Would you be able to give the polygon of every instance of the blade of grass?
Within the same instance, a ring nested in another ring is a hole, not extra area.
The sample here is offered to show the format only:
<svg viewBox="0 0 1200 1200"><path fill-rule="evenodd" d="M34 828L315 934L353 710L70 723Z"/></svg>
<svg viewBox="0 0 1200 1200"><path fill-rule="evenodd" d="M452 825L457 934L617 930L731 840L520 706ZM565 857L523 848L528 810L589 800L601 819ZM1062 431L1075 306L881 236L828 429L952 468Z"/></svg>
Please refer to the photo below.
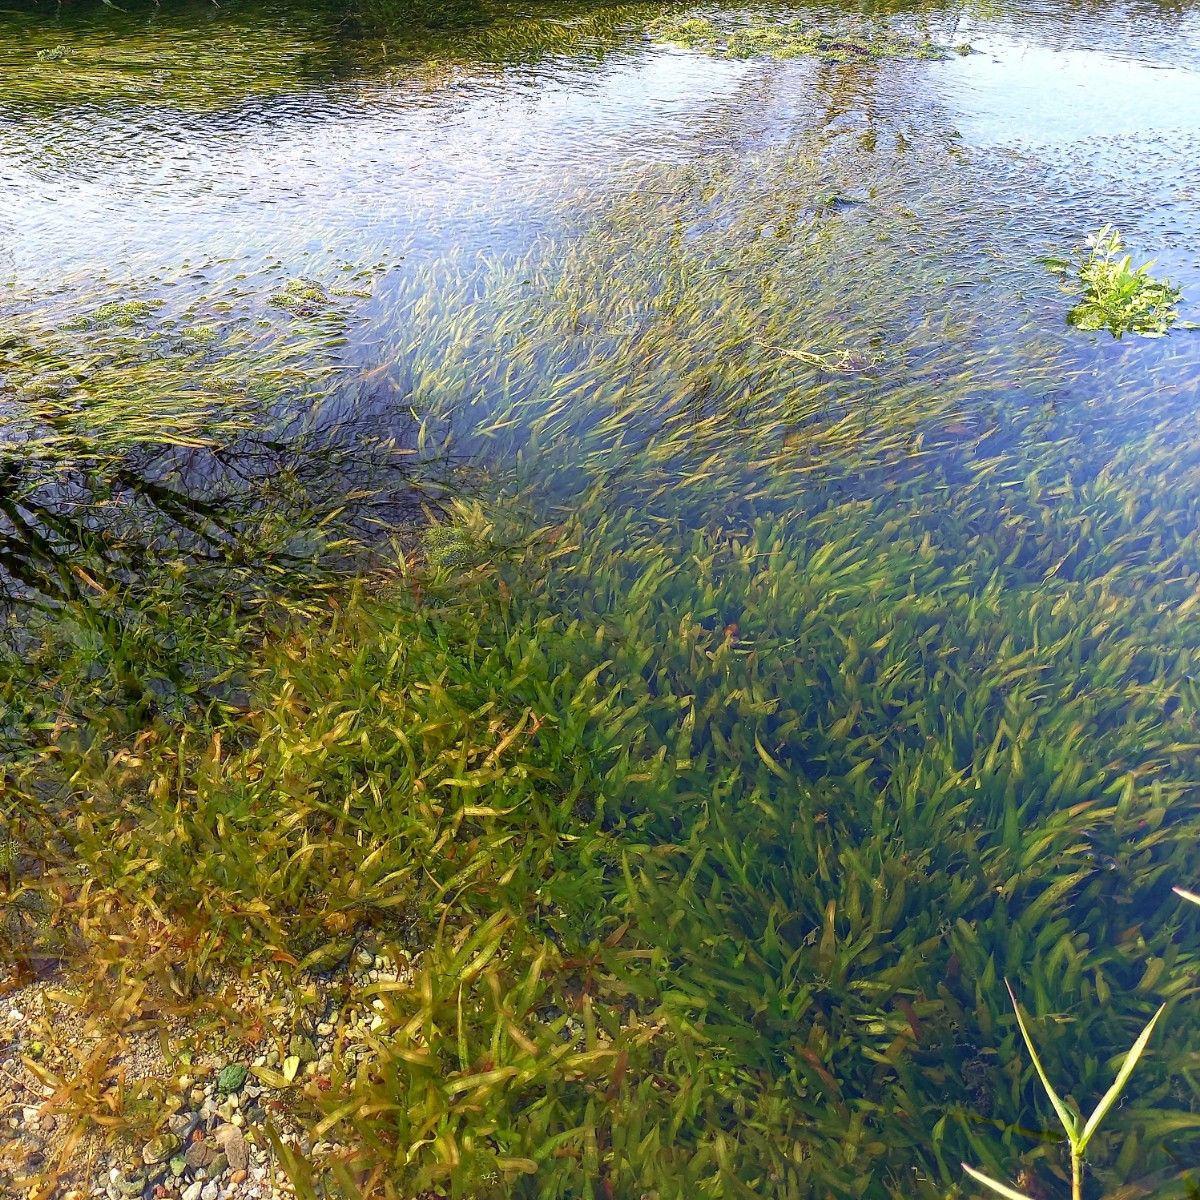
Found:
<svg viewBox="0 0 1200 1200"><path fill-rule="evenodd" d="M962 1166L964 1171L978 1182L1010 1200L1032 1200L1029 1196L987 1176L964 1162Z"/></svg>
<svg viewBox="0 0 1200 1200"><path fill-rule="evenodd" d="M1102 1098L1087 1121L1078 1140L1078 1151L1081 1155L1098 1127L1119 1096L1147 1045L1154 1028L1165 1008L1165 1004L1160 1006L1128 1052L1112 1085Z"/></svg>
<svg viewBox="0 0 1200 1200"><path fill-rule="evenodd" d="M1078 1120L1058 1095L1052 1085L1037 1053L1034 1043L1025 1023L1016 996L1010 984L1006 978L1005 983L1017 1018L1018 1024L1036 1070L1046 1092L1056 1111L1069 1139L1075 1144L1078 1128Z"/></svg>

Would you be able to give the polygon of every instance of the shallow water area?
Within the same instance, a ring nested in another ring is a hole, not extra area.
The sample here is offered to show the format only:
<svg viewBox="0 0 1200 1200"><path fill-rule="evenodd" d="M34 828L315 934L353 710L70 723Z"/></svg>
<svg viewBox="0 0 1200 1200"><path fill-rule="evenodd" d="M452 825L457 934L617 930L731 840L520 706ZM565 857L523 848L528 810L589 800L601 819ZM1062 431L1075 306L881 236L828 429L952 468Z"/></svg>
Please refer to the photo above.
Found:
<svg viewBox="0 0 1200 1200"><path fill-rule="evenodd" d="M1171 1041L1139 1068L1138 1093L1096 1145L1095 1194L1184 1194L1200 1128L1194 979L1200 930L1169 889L1195 884L1200 760L1200 436L1200 182L1200 8L1142 3L697 7L722 28L800 19L823 28L897 33L946 50L942 57L725 57L656 36L661 7L539 4L422 7L384 36L344 9L301 5L0 12L0 413L10 436L51 449L12 468L23 498L0 505L5 568L56 519L55 502L103 492L104 513L59 536L64 557L120 511L129 572L146 557L127 504L92 483L88 441L108 429L121 483L190 532L147 544L195 556L236 534L186 523L185 491L210 500L227 482L295 474L295 486L369 506L376 457L400 456L405 496L469 495L487 515L512 608L480 638L554 631L529 659L547 670L546 708L573 682L598 718L574 761L616 847L604 878L631 880L612 914L678 933L644 956L661 1023L694 1039L646 1094L715 1081L677 1126L679 1153L713 1196L735 1176L748 1195L935 1196L958 1186L963 1156L1060 1186L1064 1167L1018 1043L1002 981L1007 974L1039 1015L1052 1071L1086 1107L1156 1003L1170 1002ZM1066 322L1077 299L1046 266L1106 223L1184 292L1177 325L1161 338L1088 332ZM156 451L156 422L176 436L169 455ZM556 530L544 554L529 529Z"/></svg>

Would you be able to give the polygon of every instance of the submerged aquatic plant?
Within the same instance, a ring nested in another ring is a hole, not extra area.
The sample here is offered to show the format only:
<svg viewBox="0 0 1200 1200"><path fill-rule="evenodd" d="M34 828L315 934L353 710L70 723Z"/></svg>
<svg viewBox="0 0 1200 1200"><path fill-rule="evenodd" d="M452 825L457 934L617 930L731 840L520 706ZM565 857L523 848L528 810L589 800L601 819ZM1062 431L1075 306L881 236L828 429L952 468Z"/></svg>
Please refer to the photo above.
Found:
<svg viewBox="0 0 1200 1200"><path fill-rule="evenodd" d="M270 296L268 302L271 306L284 309L297 316L306 317L316 316L329 307L332 299L328 291L317 281L300 278L296 278L288 281L285 285Z"/></svg>
<svg viewBox="0 0 1200 1200"><path fill-rule="evenodd" d="M426 560L434 568L462 568L482 562L487 554L487 538L469 523L461 520L430 524L423 532L421 540Z"/></svg>
<svg viewBox="0 0 1200 1200"><path fill-rule="evenodd" d="M1021 1097L988 1056L1007 1004L996 977L1028 966L1033 993L1079 997L1069 1034L1047 1029L1041 1054L1125 1037L1108 996L1148 948L1160 966L1146 987L1167 998L1190 981L1171 954L1171 922L1120 907L1129 888L1186 870L1195 833L1195 581L1179 569L1195 557L1190 419L1116 367L1099 385L1013 307L957 291L950 260L975 268L980 209L956 203L972 176L946 173L898 238L894 204L870 205L808 237L763 237L763 228L810 231L819 196L858 191L853 152L802 144L785 152L657 168L572 237L477 274L463 258L407 271L373 326L404 401L420 407L417 455L468 454L494 472L485 510L509 552L462 571L457 537L433 572L397 569L394 592L312 599L289 622L190 632L227 682L195 688L204 705L121 740L93 688L59 731L57 696L33 690L39 755L15 771L27 885L126 984L182 961L193 977L216 964L306 961L335 935L412 939L423 950L421 979L383 993L367 1062L337 1061L326 1092L296 1097L345 1149L310 1194L529 1196L945 1197L964 1157L1001 1172L977 1131L985 1119L1012 1137ZM1135 1115L1147 1170L1172 1170L1166 1063L1144 1063L1148 1105ZM87 683L100 642L84 635L68 666L32 674ZM840 370L839 346L886 349L870 372ZM28 663L13 661L10 697L29 705ZM1077 1086L1099 1094L1104 1063L1085 1059ZM173 633L183 607L166 591L155 612ZM904 197L882 174L880 149L869 166L887 201ZM1136 437L1118 425L1128 410L1148 423ZM1017 363L1028 405L1006 394ZM295 342L306 325L268 311ZM1061 400L1049 432L1038 399ZM44 777L65 781L48 805ZM132 640L121 665L146 657Z"/></svg>
<svg viewBox="0 0 1200 1200"><path fill-rule="evenodd" d="M1087 238L1086 248L1073 259L1054 257L1043 260L1050 269L1065 276L1074 268L1077 276L1068 286L1083 297L1067 316L1068 323L1082 329L1094 331L1106 329L1117 339L1131 332L1147 337L1162 337L1178 320L1177 306L1182 298L1182 290L1168 281L1154 278L1150 273L1153 261L1134 267L1131 255L1125 252L1122 236L1112 225L1106 225Z"/></svg>
<svg viewBox="0 0 1200 1200"><path fill-rule="evenodd" d="M1160 1005L1125 1056L1113 1082L1085 1121L1056 1092L1042 1063L1012 987L1006 982L1018 1025L1041 1083L1065 1131L1070 1149L1071 1177L1071 1200L1082 1200L1084 1157L1088 1146L1107 1114L1120 1097L1147 1045L1154 1028L1167 1005ZM1028 1196L964 1163L963 1168L973 1178L1009 1200L1032 1200Z"/></svg>
<svg viewBox="0 0 1200 1200"><path fill-rule="evenodd" d="M105 5L47 5L40 13L35 6L13 6L0 14L0 56L4 56L5 102L49 107L71 104L162 104L194 110L215 109L253 95L280 95L335 72L347 55L346 38L339 36L336 6L290 4L289 20L263 24L258 7L175 6L170 22L157 20L157 6L118 6L105 0ZM7 55L20 46L20 56Z"/></svg>
<svg viewBox="0 0 1200 1200"><path fill-rule="evenodd" d="M819 29L800 21L736 23L723 28L708 17L664 17L650 25L651 39L659 43L701 50L714 56L735 59L766 57L781 59L815 57L831 62L896 58L919 59L944 59L955 53L970 54L970 46L947 47L925 37L913 38L882 25L867 33L859 29Z"/></svg>

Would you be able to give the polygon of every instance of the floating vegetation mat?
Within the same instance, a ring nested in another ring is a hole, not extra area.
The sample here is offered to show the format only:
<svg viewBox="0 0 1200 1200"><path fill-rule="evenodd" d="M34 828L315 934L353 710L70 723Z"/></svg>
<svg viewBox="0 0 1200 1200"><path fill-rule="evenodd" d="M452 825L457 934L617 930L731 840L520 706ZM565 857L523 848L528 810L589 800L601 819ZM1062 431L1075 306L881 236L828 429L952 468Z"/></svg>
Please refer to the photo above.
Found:
<svg viewBox="0 0 1200 1200"><path fill-rule="evenodd" d="M955 54L970 54L970 45L945 46L923 37L912 37L877 22L871 29L859 24L833 28L821 28L803 20L758 23L735 19L719 22L705 16L671 16L653 22L648 32L651 39L659 43L700 50L716 56L734 59L765 57L781 59L813 57L832 62L868 61L886 59L943 59Z"/></svg>

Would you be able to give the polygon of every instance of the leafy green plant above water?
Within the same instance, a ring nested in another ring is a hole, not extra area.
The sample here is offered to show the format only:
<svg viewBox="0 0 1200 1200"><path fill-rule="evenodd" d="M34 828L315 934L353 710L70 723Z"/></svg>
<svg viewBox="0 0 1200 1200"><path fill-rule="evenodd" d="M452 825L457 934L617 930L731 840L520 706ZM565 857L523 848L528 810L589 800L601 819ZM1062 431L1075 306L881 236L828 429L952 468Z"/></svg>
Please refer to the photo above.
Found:
<svg viewBox="0 0 1200 1200"><path fill-rule="evenodd" d="M1066 285L1071 292L1082 295L1082 299L1067 315L1068 324L1091 331L1107 330L1118 339L1128 332L1147 337L1162 337L1178 322L1177 306L1182 298L1182 290L1168 281L1154 278L1150 273L1153 260L1134 268L1131 254L1126 253L1121 233L1112 225L1105 225L1087 239L1086 247L1071 258L1056 256L1043 260L1052 271L1065 277L1074 271L1075 277ZM1182 327L1193 327L1185 322Z"/></svg>
<svg viewBox="0 0 1200 1200"><path fill-rule="evenodd" d="M1147 1045L1153 1031L1166 1006L1161 1004L1123 1059L1114 1081L1085 1121L1057 1094L1040 1059L1012 987L1005 981L1021 1033L1040 1081L1066 1133L1070 1148L1072 1200L1082 1200L1083 1165L1086 1149L1108 1113L1120 1097ZM1009 1200L1032 1200L1027 1195L992 1178L965 1163L963 1167L971 1177Z"/></svg>
<svg viewBox="0 0 1200 1200"><path fill-rule="evenodd" d="M913 38L880 25L873 30L816 28L798 20L775 23L746 23L723 28L707 17L665 17L649 26L650 37L657 43L704 51L714 56L732 59L767 57L779 59L814 57L831 62L871 61L891 58L935 60L949 58L953 53L968 54L972 47L965 45L951 48L926 38Z"/></svg>

